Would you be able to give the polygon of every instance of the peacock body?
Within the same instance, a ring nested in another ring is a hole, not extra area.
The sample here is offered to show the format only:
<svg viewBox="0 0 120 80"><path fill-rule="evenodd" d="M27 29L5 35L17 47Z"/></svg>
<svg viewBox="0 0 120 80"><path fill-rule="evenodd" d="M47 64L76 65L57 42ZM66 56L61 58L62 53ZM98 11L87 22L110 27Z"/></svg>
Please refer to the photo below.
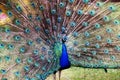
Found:
<svg viewBox="0 0 120 80"><path fill-rule="evenodd" d="M119 11L120 3L112 3L108 0L103 2L98 0L6 0L4 1L0 1L0 22L2 19L0 30L0 79L3 80L45 80L49 75L68 68L72 66L87 68L101 68L106 70L110 68L111 69L119 69L120 67L120 27L119 29L120 23L119 19L120 17ZM118 16L113 13L118 13Z"/></svg>

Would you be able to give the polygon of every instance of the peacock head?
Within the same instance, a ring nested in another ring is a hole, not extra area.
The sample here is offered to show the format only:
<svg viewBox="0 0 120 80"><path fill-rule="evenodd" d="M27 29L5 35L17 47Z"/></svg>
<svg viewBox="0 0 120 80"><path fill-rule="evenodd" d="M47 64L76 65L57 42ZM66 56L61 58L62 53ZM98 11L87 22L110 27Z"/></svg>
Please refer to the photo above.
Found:
<svg viewBox="0 0 120 80"><path fill-rule="evenodd" d="M67 41L64 39L62 39L62 43L65 43Z"/></svg>
<svg viewBox="0 0 120 80"><path fill-rule="evenodd" d="M62 41L63 44L66 42L68 37L67 36L63 36Z"/></svg>

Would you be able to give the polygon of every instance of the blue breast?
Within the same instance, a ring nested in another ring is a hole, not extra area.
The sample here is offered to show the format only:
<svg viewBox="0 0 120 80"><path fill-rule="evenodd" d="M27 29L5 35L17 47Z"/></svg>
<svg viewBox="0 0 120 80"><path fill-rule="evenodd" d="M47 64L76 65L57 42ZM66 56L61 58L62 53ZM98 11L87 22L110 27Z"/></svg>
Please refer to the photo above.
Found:
<svg viewBox="0 0 120 80"><path fill-rule="evenodd" d="M60 59L60 67L61 65L60 69L65 69L70 67L70 63L68 57L67 49L65 44L62 44L62 53Z"/></svg>

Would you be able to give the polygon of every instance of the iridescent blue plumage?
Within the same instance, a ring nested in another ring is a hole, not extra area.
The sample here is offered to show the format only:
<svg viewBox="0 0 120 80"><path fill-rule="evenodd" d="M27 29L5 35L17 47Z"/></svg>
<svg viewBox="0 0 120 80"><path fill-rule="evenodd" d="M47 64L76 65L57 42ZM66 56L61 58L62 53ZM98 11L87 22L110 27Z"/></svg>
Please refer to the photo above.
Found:
<svg viewBox="0 0 120 80"><path fill-rule="evenodd" d="M61 71L63 69L65 69L70 67L70 64L67 51L66 45L63 43L62 46L62 53L60 59L60 67Z"/></svg>

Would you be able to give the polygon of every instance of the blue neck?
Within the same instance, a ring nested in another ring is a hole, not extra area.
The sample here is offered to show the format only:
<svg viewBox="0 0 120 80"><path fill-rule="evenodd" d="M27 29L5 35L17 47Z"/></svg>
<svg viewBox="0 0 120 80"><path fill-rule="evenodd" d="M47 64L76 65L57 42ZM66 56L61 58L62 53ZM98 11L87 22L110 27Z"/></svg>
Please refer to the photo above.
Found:
<svg viewBox="0 0 120 80"><path fill-rule="evenodd" d="M60 59L60 66L61 68L59 69L65 69L70 67L70 64L67 51L66 45L63 43L62 46L62 53Z"/></svg>

